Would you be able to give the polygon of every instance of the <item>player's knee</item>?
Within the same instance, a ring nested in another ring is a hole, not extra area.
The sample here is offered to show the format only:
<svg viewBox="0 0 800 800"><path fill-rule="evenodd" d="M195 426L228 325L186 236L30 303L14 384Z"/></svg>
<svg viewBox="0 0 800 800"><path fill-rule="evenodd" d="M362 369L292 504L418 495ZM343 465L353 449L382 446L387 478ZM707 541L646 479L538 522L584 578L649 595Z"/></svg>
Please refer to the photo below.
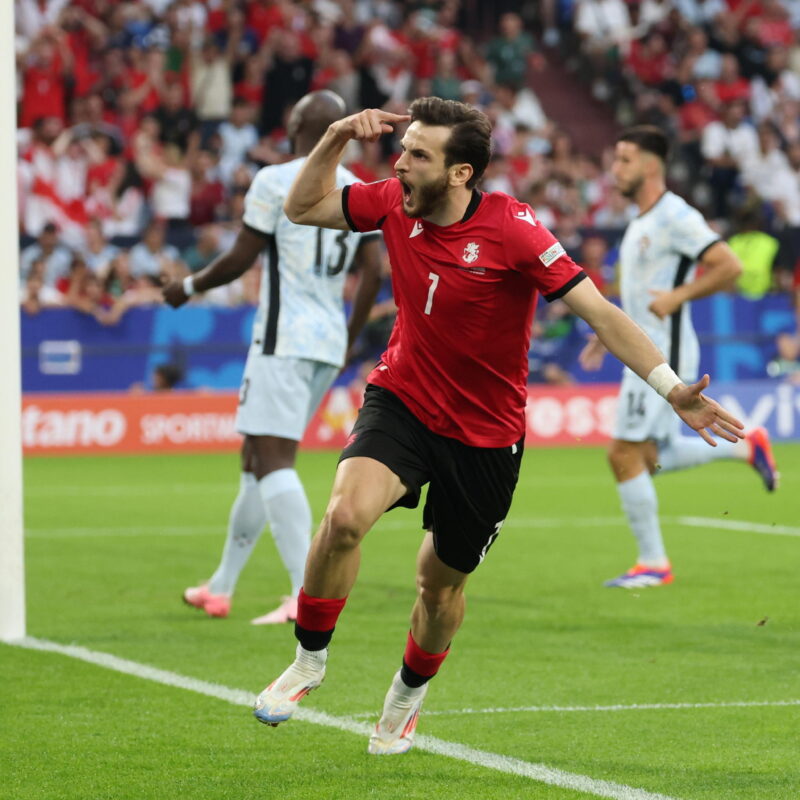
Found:
<svg viewBox="0 0 800 800"><path fill-rule="evenodd" d="M463 587L450 585L446 586L437 585L428 580L423 576L417 576L417 590L419 599L429 619L435 619L447 615L451 610L462 602Z"/></svg>
<svg viewBox="0 0 800 800"><path fill-rule="evenodd" d="M360 542L366 532L366 527L360 514L354 504L345 500L337 500L326 512L323 529L328 546L334 550L347 550L355 548Z"/></svg>

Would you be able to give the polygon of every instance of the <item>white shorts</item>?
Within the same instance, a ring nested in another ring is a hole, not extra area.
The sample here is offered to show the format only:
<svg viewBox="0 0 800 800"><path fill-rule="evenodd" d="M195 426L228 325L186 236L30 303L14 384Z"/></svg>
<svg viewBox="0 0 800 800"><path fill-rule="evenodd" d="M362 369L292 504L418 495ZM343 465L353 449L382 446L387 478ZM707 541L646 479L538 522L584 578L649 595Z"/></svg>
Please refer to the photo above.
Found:
<svg viewBox="0 0 800 800"><path fill-rule="evenodd" d="M641 442L650 440L663 441L672 437L679 429L680 419L675 413L670 404L653 390L643 379L625 369L618 397L616 418L612 435L614 439L636 442Z"/></svg>
<svg viewBox="0 0 800 800"><path fill-rule="evenodd" d="M326 363L297 358L287 358L270 355L250 354L247 359L239 395L235 424L239 434L271 436L300 441L311 418L341 369Z"/></svg>

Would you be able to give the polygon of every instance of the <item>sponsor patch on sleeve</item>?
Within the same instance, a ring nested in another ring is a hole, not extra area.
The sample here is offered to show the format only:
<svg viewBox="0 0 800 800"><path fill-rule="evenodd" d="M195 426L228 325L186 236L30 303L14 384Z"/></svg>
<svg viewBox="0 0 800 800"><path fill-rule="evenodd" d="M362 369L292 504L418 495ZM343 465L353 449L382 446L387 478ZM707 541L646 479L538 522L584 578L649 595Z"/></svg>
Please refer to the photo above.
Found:
<svg viewBox="0 0 800 800"><path fill-rule="evenodd" d="M552 263L560 257L566 254L566 252L560 242L557 242L539 255L539 258L545 267L549 267Z"/></svg>

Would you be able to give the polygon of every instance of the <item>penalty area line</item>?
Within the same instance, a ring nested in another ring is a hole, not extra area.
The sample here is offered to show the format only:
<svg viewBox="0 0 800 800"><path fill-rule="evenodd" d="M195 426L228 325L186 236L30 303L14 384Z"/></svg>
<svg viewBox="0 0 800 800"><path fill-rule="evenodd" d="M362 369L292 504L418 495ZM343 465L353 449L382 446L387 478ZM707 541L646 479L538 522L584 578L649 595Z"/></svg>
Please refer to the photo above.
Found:
<svg viewBox="0 0 800 800"><path fill-rule="evenodd" d="M417 735L415 742L415 749L550 785L613 800L679 800L674 797L562 770L544 765L469 747L465 745L425 735ZM241 706L252 707L256 695L249 692L194 678L75 645L65 645L32 637L26 637L6 644L40 651L56 653L139 678L197 693ZM319 711L299 708L295 715L296 720L332 728L368 737L372 731L372 725L348 717L336 716Z"/></svg>

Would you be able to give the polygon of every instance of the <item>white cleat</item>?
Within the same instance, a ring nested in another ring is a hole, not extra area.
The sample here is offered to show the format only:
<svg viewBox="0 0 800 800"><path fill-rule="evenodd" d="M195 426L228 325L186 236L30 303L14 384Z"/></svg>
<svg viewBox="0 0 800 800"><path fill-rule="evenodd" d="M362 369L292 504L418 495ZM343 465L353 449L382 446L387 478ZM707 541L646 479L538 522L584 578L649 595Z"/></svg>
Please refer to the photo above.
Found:
<svg viewBox="0 0 800 800"><path fill-rule="evenodd" d="M282 674L259 694L254 705L254 716L261 722L274 727L290 718L303 698L311 691L319 687L325 677L327 650L315 651L306 651L298 643L296 651L296 659Z"/></svg>
<svg viewBox="0 0 800 800"><path fill-rule="evenodd" d="M427 683L417 688L410 688L403 683L398 671L386 696L382 714L370 739L367 753L379 755L389 755L406 753L413 746L415 731L420 711L427 689Z"/></svg>

